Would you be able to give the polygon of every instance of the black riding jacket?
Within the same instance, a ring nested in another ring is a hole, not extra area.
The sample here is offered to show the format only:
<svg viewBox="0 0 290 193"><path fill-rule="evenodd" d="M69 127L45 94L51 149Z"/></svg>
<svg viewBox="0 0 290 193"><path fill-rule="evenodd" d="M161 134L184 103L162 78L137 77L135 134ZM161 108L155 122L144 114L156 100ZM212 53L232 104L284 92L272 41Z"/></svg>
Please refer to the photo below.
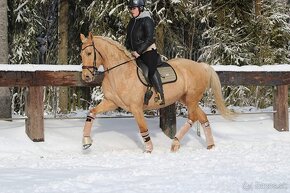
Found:
<svg viewBox="0 0 290 193"><path fill-rule="evenodd" d="M143 11L145 12L141 12L139 16L131 19L127 27L127 34L126 38L125 45L128 50L135 51L139 54L141 55L148 47L152 45L155 41L154 35L155 25L148 11Z"/></svg>

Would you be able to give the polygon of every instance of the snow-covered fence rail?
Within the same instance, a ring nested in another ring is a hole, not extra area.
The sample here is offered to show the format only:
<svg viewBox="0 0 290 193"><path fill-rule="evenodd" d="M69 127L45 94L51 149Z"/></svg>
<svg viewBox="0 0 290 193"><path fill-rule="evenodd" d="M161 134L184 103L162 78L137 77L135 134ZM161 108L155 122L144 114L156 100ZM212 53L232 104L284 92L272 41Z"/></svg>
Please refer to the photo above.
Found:
<svg viewBox="0 0 290 193"><path fill-rule="evenodd" d="M0 65L0 87L29 87L26 99L26 113L27 117L26 122L26 134L34 141L44 141L43 106L43 96L41 90L43 90L43 86L93 86L101 84L103 77L101 76L97 77L95 81L91 83L86 83L81 80L81 67L78 65L32 65ZM222 85L249 85L270 86L274 86L274 127L279 131L289 131L288 102L288 86L290 83L290 65L270 65L258 67L259 66L246 66L242 67L232 66L218 66L213 66L220 78ZM161 122L164 122L169 113L165 116L161 116ZM170 122L174 122L173 116L170 116Z"/></svg>
<svg viewBox="0 0 290 193"><path fill-rule="evenodd" d="M0 86L11 87L28 87L28 91L26 97L25 104L25 108L27 119L25 120L26 128L26 132L30 139L34 141L44 141L44 117L43 86L93 86L100 85L102 81L102 76L97 77L94 82L88 83L82 81L81 76L81 65L36 65L28 64L26 65L0 65Z"/></svg>
<svg viewBox="0 0 290 193"><path fill-rule="evenodd" d="M82 81L81 76L81 65L38 65L26 64L24 65L0 65L0 86L13 87L17 87L48 86L93 86L100 85L102 81L103 76L98 76L94 82L88 83Z"/></svg>
<svg viewBox="0 0 290 193"><path fill-rule="evenodd" d="M273 102L274 114L273 119L274 124L274 128L280 131L289 131L289 124L288 101L288 86L290 83L290 65L285 64L283 65L275 65L253 66L245 66L241 67L235 66L221 65L213 66L218 74L221 81L222 85L244 85L267 86L273 86L274 97Z"/></svg>

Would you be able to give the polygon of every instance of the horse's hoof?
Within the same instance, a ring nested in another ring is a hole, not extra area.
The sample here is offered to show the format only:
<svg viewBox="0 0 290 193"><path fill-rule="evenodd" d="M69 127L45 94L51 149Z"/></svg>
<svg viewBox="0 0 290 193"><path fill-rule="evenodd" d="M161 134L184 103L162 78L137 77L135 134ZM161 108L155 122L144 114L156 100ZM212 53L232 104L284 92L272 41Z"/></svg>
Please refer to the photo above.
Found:
<svg viewBox="0 0 290 193"><path fill-rule="evenodd" d="M180 148L180 143L178 139L176 138L174 138L171 146L171 152L177 152Z"/></svg>
<svg viewBox="0 0 290 193"><path fill-rule="evenodd" d="M144 150L144 152L142 153L150 154L153 152L149 150Z"/></svg>
<svg viewBox="0 0 290 193"><path fill-rule="evenodd" d="M85 150L89 148L92 144L84 144L83 146L83 150Z"/></svg>
<svg viewBox="0 0 290 193"><path fill-rule="evenodd" d="M151 153L153 150L153 144L151 140L150 140L146 142L144 142L144 153Z"/></svg>
<svg viewBox="0 0 290 193"><path fill-rule="evenodd" d="M83 148L84 150L89 148L92 144L92 140L90 136L85 136L87 137L83 137Z"/></svg>
<svg viewBox="0 0 290 193"><path fill-rule="evenodd" d="M214 148L216 146L213 144L208 146L207 147L208 151L209 150Z"/></svg>

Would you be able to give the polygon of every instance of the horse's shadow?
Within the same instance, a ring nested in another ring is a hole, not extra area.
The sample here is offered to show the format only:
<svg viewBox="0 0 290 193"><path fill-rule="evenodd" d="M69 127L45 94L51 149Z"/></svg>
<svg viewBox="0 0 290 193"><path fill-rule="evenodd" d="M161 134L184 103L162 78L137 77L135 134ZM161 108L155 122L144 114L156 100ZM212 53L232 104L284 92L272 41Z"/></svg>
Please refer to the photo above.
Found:
<svg viewBox="0 0 290 193"><path fill-rule="evenodd" d="M117 118L119 119L113 118L96 118L96 119L93 125L92 132L92 138L95 139L95 144L97 140L98 142L98 137L100 137L104 134L111 132L115 132L119 135L122 135L135 144L139 149L144 150L144 145L142 139L140 135L138 126L134 118ZM194 143L194 145L198 145L200 147L206 147L206 143L204 137L202 136L201 137L197 136L195 126L193 126L185 136L181 143L187 146L190 144ZM147 118L146 120L148 125L150 136L156 140L160 135L162 131L159 127L159 120ZM177 132L179 128L179 125L177 125ZM202 135L203 135L203 131L200 131ZM112 140L116 140L116 138L112 138ZM125 138L119 137L123 139Z"/></svg>
<svg viewBox="0 0 290 193"><path fill-rule="evenodd" d="M124 136L128 139L134 142L138 148L143 149L143 146L139 132L139 130L134 118L96 118L92 129L92 139L96 138L96 141L99 136L95 136L97 135L101 135L106 133L113 132L120 134Z"/></svg>
<svg viewBox="0 0 290 193"><path fill-rule="evenodd" d="M207 146L204 136L204 134L201 130L200 134L201 133L200 135L202 136L198 136L196 130L197 129L192 128L192 129L188 131L188 132L184 137L181 142L181 146L186 145L186 146L190 146L192 143L195 147L197 144L197 147L207 148Z"/></svg>

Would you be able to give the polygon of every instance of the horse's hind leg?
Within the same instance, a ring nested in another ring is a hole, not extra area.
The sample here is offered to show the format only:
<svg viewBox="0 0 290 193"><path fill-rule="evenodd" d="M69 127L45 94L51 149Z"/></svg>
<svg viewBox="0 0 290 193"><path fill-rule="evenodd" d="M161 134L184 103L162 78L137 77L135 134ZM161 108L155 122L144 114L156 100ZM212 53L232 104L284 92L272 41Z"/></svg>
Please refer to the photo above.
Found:
<svg viewBox="0 0 290 193"><path fill-rule="evenodd" d="M100 104L99 104L94 108L92 108L87 116L87 117L83 131L83 148L86 149L90 147L92 145L91 132L93 121L95 118L96 114L98 114L104 112L105 112L116 109L117 107L113 102L105 99L104 98Z"/></svg>
<svg viewBox="0 0 290 193"><path fill-rule="evenodd" d="M188 107L188 113L189 111L188 118L188 119L184 124L179 130L175 136L175 138L173 140L171 147L171 151L174 152L178 151L180 147L180 143L183 138L185 135L189 130L192 126L195 121L197 121L198 117L197 115L196 108L191 107Z"/></svg>
<svg viewBox="0 0 290 193"><path fill-rule="evenodd" d="M214 141L211 129L207 116L202 110L199 106L197 109L197 113L198 119L202 126L205 136L207 145L207 149L212 149L215 145L214 146Z"/></svg>
<svg viewBox="0 0 290 193"><path fill-rule="evenodd" d="M195 121L199 120L202 126L204 131L207 144L207 149L212 149L210 148L214 147L214 142L210 126L206 115L201 109L198 105L194 110L191 108L189 108L188 120L186 122L181 128L175 136L175 137L173 140L171 147L171 151L174 152L178 151L178 150L180 147L180 142L183 138L184 136L189 130L192 126Z"/></svg>

